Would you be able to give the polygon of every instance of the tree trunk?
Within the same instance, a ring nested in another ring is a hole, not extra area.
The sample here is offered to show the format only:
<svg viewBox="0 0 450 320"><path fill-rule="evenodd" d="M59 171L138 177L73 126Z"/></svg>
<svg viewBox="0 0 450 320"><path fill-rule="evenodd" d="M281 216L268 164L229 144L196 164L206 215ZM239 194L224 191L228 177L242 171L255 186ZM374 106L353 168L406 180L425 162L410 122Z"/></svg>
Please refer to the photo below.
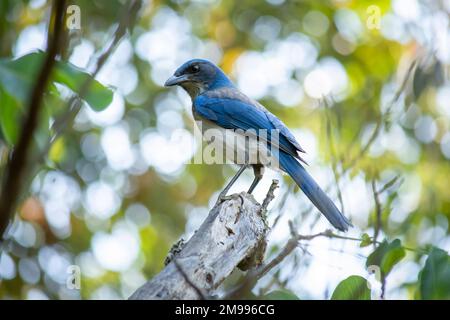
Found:
<svg viewBox="0 0 450 320"><path fill-rule="evenodd" d="M212 296L221 283L227 278L236 267L242 270L247 270L252 267L261 264L266 246L266 237L268 229L265 219L265 213L268 202L274 197L272 188L262 206L256 202L253 197L245 192L233 195L223 202L212 209L204 222L187 243L178 242L172 249L167 259L165 268L158 274L137 290L130 298L135 300L152 299L204 299Z"/></svg>

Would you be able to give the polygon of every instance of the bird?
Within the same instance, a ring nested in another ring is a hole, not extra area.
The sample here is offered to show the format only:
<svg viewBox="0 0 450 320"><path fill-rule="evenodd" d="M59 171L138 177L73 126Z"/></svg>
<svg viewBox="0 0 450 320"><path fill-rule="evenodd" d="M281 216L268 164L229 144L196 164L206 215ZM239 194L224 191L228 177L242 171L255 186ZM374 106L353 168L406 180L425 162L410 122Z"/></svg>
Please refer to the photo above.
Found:
<svg viewBox="0 0 450 320"><path fill-rule="evenodd" d="M179 86L185 90L192 100L193 119L202 126L202 132L205 138L205 130L214 129L220 132L230 132L238 139L238 143L230 144L227 139L221 139L225 149L233 149L225 154L234 162L241 165L241 167L220 194L219 199L225 198L228 191L246 168L253 167L254 179L247 193L252 192L263 177L264 169L267 165L267 160L257 156L255 161L249 162L250 155L254 156L252 146L266 146L278 169L290 176L314 205L337 230L346 231L353 225L340 211L304 167L306 163L301 156L305 151L285 124L277 117L256 101L248 97L237 88L223 70L213 63L204 59L192 59L182 64L165 83L165 87ZM235 155L240 153L236 149L245 149L244 158ZM245 134L246 131L252 131L249 135ZM258 132L270 132L264 135Z"/></svg>

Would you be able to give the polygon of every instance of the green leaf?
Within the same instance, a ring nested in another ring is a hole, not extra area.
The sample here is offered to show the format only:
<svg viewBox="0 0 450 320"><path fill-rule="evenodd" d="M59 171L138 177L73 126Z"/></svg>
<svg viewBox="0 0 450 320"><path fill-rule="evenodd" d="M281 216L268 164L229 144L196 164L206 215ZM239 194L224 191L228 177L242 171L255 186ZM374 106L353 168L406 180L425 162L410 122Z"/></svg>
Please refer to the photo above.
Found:
<svg viewBox="0 0 450 320"><path fill-rule="evenodd" d="M387 253L385 255L382 261L381 268L383 272L387 275L398 262L402 260L405 256L405 251L403 247L402 248L399 239L398 241L398 247L391 247Z"/></svg>
<svg viewBox="0 0 450 320"><path fill-rule="evenodd" d="M45 97L41 112L40 111L38 125L34 134L33 138L39 151L42 152L46 147L50 138L51 133L50 126L50 117L51 117L49 105L46 103L48 99Z"/></svg>
<svg viewBox="0 0 450 320"><path fill-rule="evenodd" d="M5 141L9 144L14 144L17 140L19 135L21 110L16 100L12 97L6 92L0 88L0 127L4 137Z"/></svg>
<svg viewBox="0 0 450 320"><path fill-rule="evenodd" d="M421 299L450 299L450 257L447 252L441 249L433 247L430 252L424 267L419 275L420 289Z"/></svg>
<svg viewBox="0 0 450 320"><path fill-rule="evenodd" d="M54 81L60 83L70 88L73 92L78 92L83 89L83 85L90 79L90 83L88 88L85 92L83 99L89 104L91 108L97 111L102 111L112 102L113 94L111 90L107 88L97 81L93 79L91 75L71 64L66 62L58 62L54 74Z"/></svg>
<svg viewBox="0 0 450 320"><path fill-rule="evenodd" d="M44 60L45 56L44 52L39 51L28 54L14 60L4 59L0 59L0 84L8 94L17 99L20 103L25 104L28 98L32 87ZM85 83L90 79L90 83L84 94L83 99L89 104L91 108L97 111L103 110L111 103L113 96L112 91L97 81L88 73L67 62L58 61L55 66L52 76L52 82L57 82L67 87L76 93L83 89Z"/></svg>
<svg viewBox="0 0 450 320"><path fill-rule="evenodd" d="M370 245L371 243L372 245L372 241L370 237L367 233L365 233L362 235L361 244L360 242L360 247L365 247Z"/></svg>
<svg viewBox="0 0 450 320"><path fill-rule="evenodd" d="M383 274L383 276L387 276L388 274L397 263L405 257L405 251L401 244L400 239L396 239L389 243L386 239L371 253L367 259L366 264L367 267L374 265L379 266Z"/></svg>
<svg viewBox="0 0 450 320"><path fill-rule="evenodd" d="M285 289L279 289L281 290L276 290L272 291L265 295L261 297L261 299L272 300L300 300L299 297L290 291Z"/></svg>
<svg viewBox="0 0 450 320"><path fill-rule="evenodd" d="M33 52L14 60L8 59L0 59L0 85L9 95L15 98L22 103L25 103L30 93L33 84L38 74L40 65L41 66L45 56L43 52Z"/></svg>
<svg viewBox="0 0 450 320"><path fill-rule="evenodd" d="M334 291L331 298L333 300L371 300L371 292L368 286L368 283L366 279L360 276L353 275L340 282Z"/></svg>

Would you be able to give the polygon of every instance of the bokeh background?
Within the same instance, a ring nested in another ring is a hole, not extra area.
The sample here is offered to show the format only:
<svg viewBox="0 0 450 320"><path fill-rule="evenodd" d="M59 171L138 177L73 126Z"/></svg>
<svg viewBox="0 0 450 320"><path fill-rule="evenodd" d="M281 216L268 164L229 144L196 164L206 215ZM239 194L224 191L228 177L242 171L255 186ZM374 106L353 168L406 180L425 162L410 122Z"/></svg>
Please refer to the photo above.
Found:
<svg viewBox="0 0 450 320"><path fill-rule="evenodd" d="M144 1L132 33L125 36L96 77L98 81L113 88L113 101L104 111L96 112L84 104L73 122L53 144L46 159L33 176L8 233L8 241L0 257L0 299L124 299L162 268L164 259L170 248L181 237L187 240L203 221L221 189L237 168L229 165L189 164L199 145L194 140L190 98L182 90L162 87L164 82L180 64L191 58L206 58L220 65L244 93L262 103L289 126L305 150L310 171L355 225L346 236L359 238L376 234L379 241L399 238L407 253L385 279L385 298L413 299L419 297L419 274L425 263L430 246L450 250L449 224L450 214L450 91L449 73L450 55L450 1L391 0L365 1L350 0L304 1L271 0L215 1ZM252 292L257 296L282 287L303 299L328 299L338 283L350 275L360 275L371 280L373 297L380 296L381 286L366 269L366 259L374 249L373 245L361 247L360 241L318 238L301 244L300 248L260 281ZM273 226L269 238L268 258L276 254L289 238L289 220L302 235L320 232L330 227L288 177L269 171L253 195L261 202L273 178L281 179L281 186L268 214L269 225ZM0 6L0 58L16 58L46 46L50 2L45 0L17 1L2 0ZM81 10L81 30L72 30L63 58L78 67L91 71L99 54L111 38L125 6L125 1L72 0ZM71 264L81 268L81 290L71 290L65 286ZM232 192L246 191L253 177L250 171L233 187ZM4 166L8 145L4 140L0 145L0 165ZM236 271L224 287L239 282L240 273ZM377 211L382 222L377 228ZM375 197L373 189L382 191Z"/></svg>

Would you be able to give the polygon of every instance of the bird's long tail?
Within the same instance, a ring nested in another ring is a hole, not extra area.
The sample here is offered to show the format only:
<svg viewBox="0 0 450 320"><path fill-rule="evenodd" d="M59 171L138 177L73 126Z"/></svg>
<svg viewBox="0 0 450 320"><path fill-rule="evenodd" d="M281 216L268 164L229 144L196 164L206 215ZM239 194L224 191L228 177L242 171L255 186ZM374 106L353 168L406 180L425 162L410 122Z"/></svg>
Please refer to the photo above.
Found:
<svg viewBox="0 0 450 320"><path fill-rule="evenodd" d="M319 186L302 165L293 157L283 152L280 152L280 165L282 169L290 175L305 194L317 208L327 219L334 227L342 231L347 231L348 227L352 226L349 220L344 216L342 214L332 201Z"/></svg>

